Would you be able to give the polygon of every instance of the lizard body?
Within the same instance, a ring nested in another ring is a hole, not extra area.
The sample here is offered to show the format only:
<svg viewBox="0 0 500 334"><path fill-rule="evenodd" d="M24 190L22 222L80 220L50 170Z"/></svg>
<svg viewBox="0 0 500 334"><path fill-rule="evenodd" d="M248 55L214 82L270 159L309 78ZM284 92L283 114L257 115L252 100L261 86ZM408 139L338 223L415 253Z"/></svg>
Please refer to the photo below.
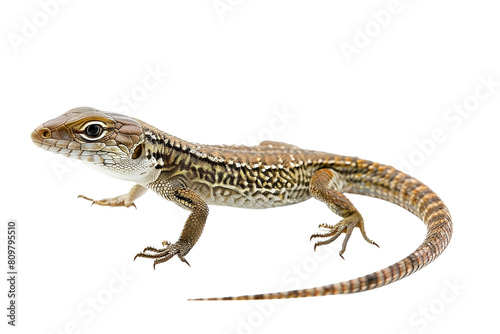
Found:
<svg viewBox="0 0 500 334"><path fill-rule="evenodd" d="M342 234L346 234L340 253L342 257L352 231L358 227L366 241L376 245L365 233L363 217L343 193L361 194L389 201L408 210L420 218L427 226L427 234L423 243L411 254L395 264L371 274L347 281L315 288L246 296L200 299L215 300L289 298L359 292L386 285L405 277L427 265L444 251L452 236L452 225L450 213L439 197L420 181L391 167L362 159L303 149L289 144L267 141L255 146L204 145L191 143L165 133L152 126L137 119L118 114L99 111L92 108L83 107L73 109L60 116L37 127L32 134L32 141L42 148L66 156L80 159L108 174L137 183L128 194L108 199L92 201L97 204L115 206L135 206L133 201L149 189L191 212L178 241L174 243L163 241L164 248L147 247L136 257L153 258L155 266L176 255L187 264L185 257L201 236L208 214L208 205L222 205L246 208L261 209L299 203L312 197L323 202L343 219L336 225L319 225L328 232L313 234L311 238L323 238L315 247L331 243Z"/></svg>

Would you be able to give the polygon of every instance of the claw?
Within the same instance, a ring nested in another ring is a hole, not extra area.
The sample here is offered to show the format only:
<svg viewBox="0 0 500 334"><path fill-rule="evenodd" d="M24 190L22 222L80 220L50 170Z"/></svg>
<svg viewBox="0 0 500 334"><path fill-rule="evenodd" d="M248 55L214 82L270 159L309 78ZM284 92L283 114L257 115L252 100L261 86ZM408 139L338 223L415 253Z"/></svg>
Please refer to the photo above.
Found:
<svg viewBox="0 0 500 334"><path fill-rule="evenodd" d="M380 248L375 242L367 237L364 227L364 223L362 217L358 212L355 212L350 215L335 225L321 224L319 226L320 229L326 229L329 231L325 233L318 233L311 235L310 240L314 238L327 238L327 239L315 243L314 250L319 246L325 245L329 244L334 241L339 237L341 233L345 233L346 235L341 247L339 254L342 259L346 259L343 256L349 239L355 227L359 227L363 237L366 241Z"/></svg>
<svg viewBox="0 0 500 334"><path fill-rule="evenodd" d="M177 254L180 260L185 263L190 267L191 267L189 263L182 255L178 254Z"/></svg>
<svg viewBox="0 0 500 334"><path fill-rule="evenodd" d="M190 265L183 255L187 253L183 243L179 241L174 244L167 241L163 241L162 244L167 247L162 249L158 249L153 247L146 247L142 252L137 254L134 258L134 261L138 257L148 258L155 259L153 265L154 270L156 265L167 261L175 255L177 255L181 261L185 263L189 266ZM153 253L147 253L151 251Z"/></svg>
<svg viewBox="0 0 500 334"><path fill-rule="evenodd" d="M125 200L126 195L119 196L112 198L97 200L92 199L83 195L79 195L78 198L82 198L84 199L92 202L91 205L92 206L95 204L102 206L109 206L116 207L123 206L128 208L133 206L137 211L137 208L134 202L126 202L126 198Z"/></svg>
<svg viewBox="0 0 500 334"><path fill-rule="evenodd" d="M321 237L321 235L319 234L313 234L312 236L311 234L310 241L314 238Z"/></svg>
<svg viewBox="0 0 500 334"><path fill-rule="evenodd" d="M84 199L92 202L91 205L92 206L93 206L95 202L94 200L83 195L78 195L77 199L78 198L82 198Z"/></svg>

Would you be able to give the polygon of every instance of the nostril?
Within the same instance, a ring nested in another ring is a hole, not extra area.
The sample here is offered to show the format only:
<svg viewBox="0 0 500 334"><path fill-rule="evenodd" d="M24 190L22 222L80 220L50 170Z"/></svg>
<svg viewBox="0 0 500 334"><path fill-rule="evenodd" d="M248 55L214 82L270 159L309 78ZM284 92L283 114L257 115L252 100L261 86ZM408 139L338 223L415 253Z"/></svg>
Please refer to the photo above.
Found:
<svg viewBox="0 0 500 334"><path fill-rule="evenodd" d="M38 130L38 134L44 139L47 139L51 137L51 133L50 129L46 128L41 128L43 129Z"/></svg>

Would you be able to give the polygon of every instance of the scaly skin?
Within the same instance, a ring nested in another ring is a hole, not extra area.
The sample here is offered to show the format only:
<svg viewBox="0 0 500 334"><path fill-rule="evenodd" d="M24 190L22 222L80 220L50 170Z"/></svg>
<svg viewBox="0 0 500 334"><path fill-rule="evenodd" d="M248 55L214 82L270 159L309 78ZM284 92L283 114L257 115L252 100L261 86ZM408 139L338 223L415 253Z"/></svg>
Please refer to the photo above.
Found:
<svg viewBox="0 0 500 334"><path fill-rule="evenodd" d="M73 109L58 117L39 126L32 134L32 142L44 149L73 158L78 158L106 173L119 178L136 182L130 193L113 198L95 201L87 197L81 196L99 205L135 207L134 201L149 188L167 200L171 201L191 212L177 243L163 241L163 248L146 247L137 257L154 259L154 266L176 256L187 263L185 256L197 242L203 230L211 204L258 209L269 208L297 203L312 197L325 203L327 207L343 219L336 225L319 225L330 231L322 234L313 234L311 238L324 238L315 244L315 248L335 241L342 233L346 234L340 253L342 257L353 229L358 227L366 241L376 245L365 233L363 217L343 193L360 194L386 200L408 210L420 218L427 227L427 235L422 244L411 254L395 264L371 274L347 281L315 288L246 296L202 299L195 300L229 300L291 298L360 292L383 286L408 276L431 262L444 251L452 236L452 225L450 213L439 197L420 181L392 167L361 159L302 149L288 144L267 141L253 147L241 146L222 146L193 144L165 133L137 119L113 113L102 112L92 108L84 107Z"/></svg>

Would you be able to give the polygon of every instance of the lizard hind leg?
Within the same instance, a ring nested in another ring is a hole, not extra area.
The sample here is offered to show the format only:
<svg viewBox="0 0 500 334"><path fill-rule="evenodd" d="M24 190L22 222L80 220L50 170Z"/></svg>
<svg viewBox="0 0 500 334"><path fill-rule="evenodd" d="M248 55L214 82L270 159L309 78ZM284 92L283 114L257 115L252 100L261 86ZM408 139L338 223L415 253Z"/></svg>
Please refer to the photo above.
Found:
<svg viewBox="0 0 500 334"><path fill-rule="evenodd" d="M310 192L313 197L323 202L335 213L343 218L340 222L334 225L323 224L319 225L319 228L328 230L326 233L317 233L312 235L310 239L317 238L326 238L326 239L315 243L314 249L319 246L326 245L336 240L342 233L346 234L339 254L342 258L346 248L349 239L355 227L359 228L364 239L371 244L379 247L376 243L367 236L364 226L364 222L361 215L347 197L341 193L344 183L340 174L332 169L321 169L315 173L311 179L310 188Z"/></svg>

